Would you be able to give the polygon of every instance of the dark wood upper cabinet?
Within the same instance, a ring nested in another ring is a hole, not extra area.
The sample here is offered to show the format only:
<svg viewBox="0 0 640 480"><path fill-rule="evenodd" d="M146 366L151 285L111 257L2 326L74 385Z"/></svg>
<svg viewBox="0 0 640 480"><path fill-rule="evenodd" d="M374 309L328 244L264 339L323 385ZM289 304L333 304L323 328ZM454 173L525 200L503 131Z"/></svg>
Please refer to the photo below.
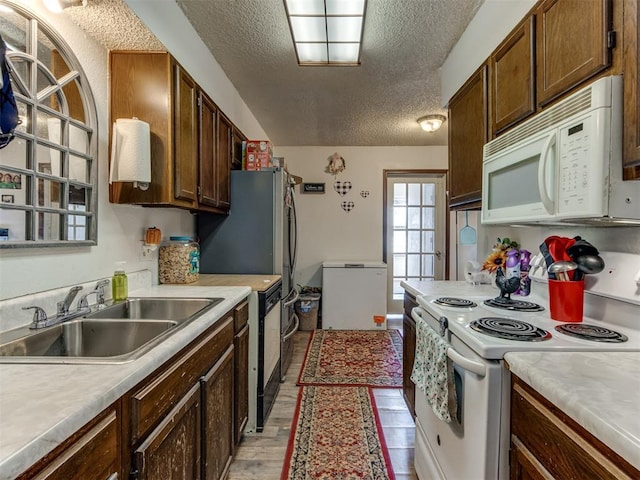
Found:
<svg viewBox="0 0 640 480"><path fill-rule="evenodd" d="M200 92L199 106L200 110L199 146L200 150L199 194L198 199L199 204L214 207L218 206L217 201L218 191L216 177L217 149L217 119L218 111L215 105L208 96Z"/></svg>
<svg viewBox="0 0 640 480"><path fill-rule="evenodd" d="M228 209L230 205L230 173L233 153L232 132L232 123L223 115L219 113L218 120L218 137L216 175L218 190L217 202L219 207Z"/></svg>
<svg viewBox="0 0 640 480"><path fill-rule="evenodd" d="M134 188L131 182L116 182L110 186L110 203L137 204L147 206L171 206L197 211L204 211L227 214L230 206L229 173L234 155L233 131L237 132L238 138L246 138L240 132L173 57L166 52L124 51L111 51L109 55L110 83L110 115L112 123L115 119L136 117L150 124L151 138L151 167L152 179L150 188L145 191Z"/></svg>
<svg viewBox="0 0 640 480"><path fill-rule="evenodd" d="M640 8L638 8L638 0L625 0L623 5L624 17L623 33L624 51L623 57L624 85L623 142L624 142L623 155L624 175L624 179L640 179L640 98L638 94L640 87L639 73L640 53L638 46L640 42L640 33L638 29L640 22Z"/></svg>
<svg viewBox="0 0 640 480"><path fill-rule="evenodd" d="M535 96L535 17L531 15L518 25L490 57L491 108L490 109L492 138L511 126L534 113L536 109Z"/></svg>
<svg viewBox="0 0 640 480"><path fill-rule="evenodd" d="M198 111L197 107L198 95L196 83L179 65L175 64L175 77L174 81L175 87L174 117L175 125L175 148L174 161L175 183L174 192L175 198L188 201L195 204L197 197L198 167Z"/></svg>
<svg viewBox="0 0 640 480"><path fill-rule="evenodd" d="M537 101L540 108L600 72L609 67L611 60L610 49L614 47L609 35L612 19L612 0L545 0L536 8L537 39Z"/></svg>
<svg viewBox="0 0 640 480"><path fill-rule="evenodd" d="M481 199L483 145L488 141L488 115L487 64L480 67L454 96L449 103L449 182L450 207L470 207L478 206Z"/></svg>

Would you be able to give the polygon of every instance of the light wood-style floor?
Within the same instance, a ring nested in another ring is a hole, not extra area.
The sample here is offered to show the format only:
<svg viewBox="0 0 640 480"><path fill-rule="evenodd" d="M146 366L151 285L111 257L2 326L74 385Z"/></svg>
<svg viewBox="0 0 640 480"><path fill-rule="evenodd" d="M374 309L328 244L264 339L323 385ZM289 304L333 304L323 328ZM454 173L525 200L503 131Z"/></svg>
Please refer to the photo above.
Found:
<svg viewBox="0 0 640 480"><path fill-rule="evenodd" d="M297 332L294 337L294 350L292 362L284 383L280 387L280 391L262 433L246 433L237 450L230 468L229 480L279 480L284 460L299 388L296 384L297 377L303 362L307 344L310 336L310 332ZM405 405L401 389L374 389L374 393L379 415L395 476L397 480L417 480L413 465L414 453L414 422Z"/></svg>

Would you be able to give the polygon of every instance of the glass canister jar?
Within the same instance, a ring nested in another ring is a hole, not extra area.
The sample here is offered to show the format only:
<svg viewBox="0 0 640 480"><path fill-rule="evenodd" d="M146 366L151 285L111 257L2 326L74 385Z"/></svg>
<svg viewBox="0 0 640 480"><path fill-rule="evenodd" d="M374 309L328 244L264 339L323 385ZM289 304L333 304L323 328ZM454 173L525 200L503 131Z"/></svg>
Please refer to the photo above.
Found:
<svg viewBox="0 0 640 480"><path fill-rule="evenodd" d="M159 263L158 267L159 277L159 282L165 284L180 284L191 283L197 281L199 277L199 244L189 237L183 236L172 236L169 240L162 243L159 249Z"/></svg>

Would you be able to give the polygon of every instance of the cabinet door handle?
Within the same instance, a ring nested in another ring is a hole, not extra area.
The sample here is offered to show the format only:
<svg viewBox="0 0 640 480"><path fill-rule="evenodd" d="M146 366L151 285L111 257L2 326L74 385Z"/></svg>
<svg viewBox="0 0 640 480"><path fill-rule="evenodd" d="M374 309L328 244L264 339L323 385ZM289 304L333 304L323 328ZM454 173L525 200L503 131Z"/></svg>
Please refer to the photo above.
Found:
<svg viewBox="0 0 640 480"><path fill-rule="evenodd" d="M118 480L118 474L119 473L115 472L111 474L106 480Z"/></svg>

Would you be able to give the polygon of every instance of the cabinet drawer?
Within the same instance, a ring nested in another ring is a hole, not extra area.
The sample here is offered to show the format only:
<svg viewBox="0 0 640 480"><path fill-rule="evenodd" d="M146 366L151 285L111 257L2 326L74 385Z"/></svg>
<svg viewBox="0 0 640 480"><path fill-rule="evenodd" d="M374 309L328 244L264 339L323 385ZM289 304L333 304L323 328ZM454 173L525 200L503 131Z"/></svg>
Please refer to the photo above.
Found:
<svg viewBox="0 0 640 480"><path fill-rule="evenodd" d="M633 468L614 452L553 406L547 406L527 387L515 380L512 392L512 433L554 478L591 478L617 480L634 478L624 471L625 467Z"/></svg>
<svg viewBox="0 0 640 480"><path fill-rule="evenodd" d="M132 428L131 443L135 444L162 418L197 381L218 359L229 346L233 344L233 317L229 314L211 333L207 334L180 358L172 362L172 365L149 383L134 393L131 399L131 414Z"/></svg>
<svg viewBox="0 0 640 480"><path fill-rule="evenodd" d="M242 303L235 307L234 312L234 332L236 333L240 331L246 325L248 321L249 311L249 305L247 301L242 302Z"/></svg>
<svg viewBox="0 0 640 480"><path fill-rule="evenodd" d="M114 477L119 470L118 441L118 424L115 410L111 410L107 415L61 453L42 471L34 477L27 477L36 480L106 480Z"/></svg>

